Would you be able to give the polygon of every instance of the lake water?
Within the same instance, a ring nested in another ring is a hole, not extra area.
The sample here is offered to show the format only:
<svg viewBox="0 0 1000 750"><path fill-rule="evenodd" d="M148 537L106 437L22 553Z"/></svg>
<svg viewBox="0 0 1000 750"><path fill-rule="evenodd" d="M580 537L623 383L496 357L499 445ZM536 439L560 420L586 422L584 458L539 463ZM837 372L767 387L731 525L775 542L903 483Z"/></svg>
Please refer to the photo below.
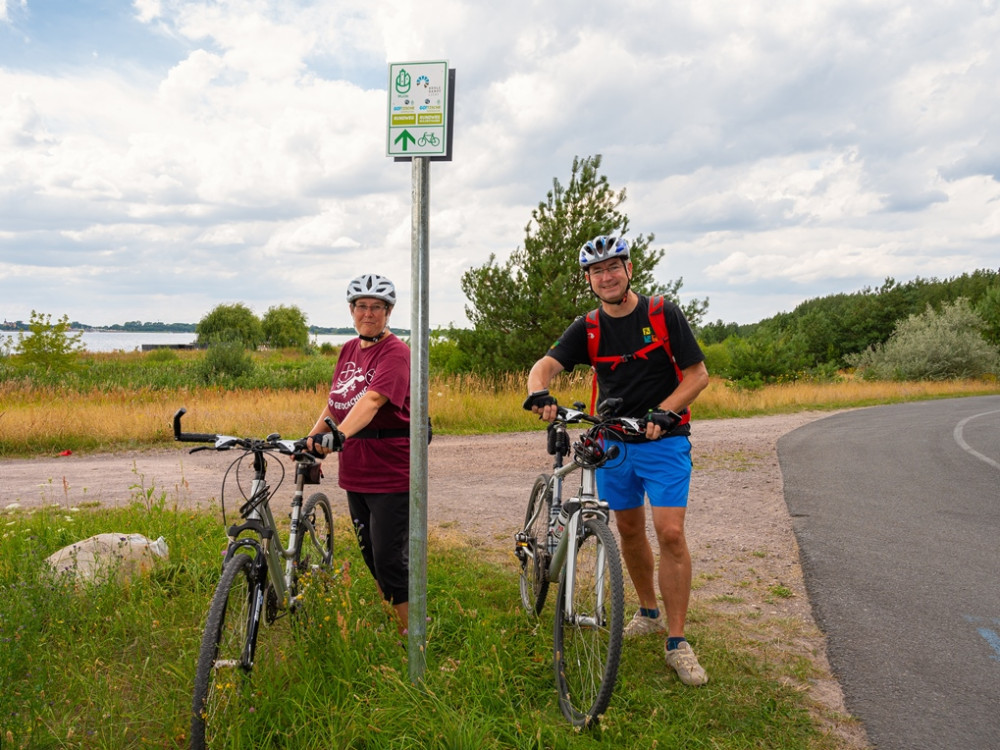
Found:
<svg viewBox="0 0 1000 750"><path fill-rule="evenodd" d="M193 344L197 337L195 333L177 333L169 332L155 333L133 332L96 332L88 331L82 333L80 341L86 351L93 352L133 351L140 350L144 344L167 345L176 345ZM345 335L319 334L310 336L310 340L318 345L329 343L338 347L353 337Z"/></svg>

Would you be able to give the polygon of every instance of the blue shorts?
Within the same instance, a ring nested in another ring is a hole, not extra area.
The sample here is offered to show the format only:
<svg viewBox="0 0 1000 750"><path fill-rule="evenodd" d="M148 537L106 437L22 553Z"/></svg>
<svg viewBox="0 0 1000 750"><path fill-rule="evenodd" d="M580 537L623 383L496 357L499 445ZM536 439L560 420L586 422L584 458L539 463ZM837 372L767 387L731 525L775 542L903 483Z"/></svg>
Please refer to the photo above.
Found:
<svg viewBox="0 0 1000 750"><path fill-rule="evenodd" d="M650 505L658 507L687 507L692 468L690 439L686 436L676 436L648 442L621 444L621 454L596 472L599 496L608 503L611 510L625 510L643 506L645 496L649 497Z"/></svg>

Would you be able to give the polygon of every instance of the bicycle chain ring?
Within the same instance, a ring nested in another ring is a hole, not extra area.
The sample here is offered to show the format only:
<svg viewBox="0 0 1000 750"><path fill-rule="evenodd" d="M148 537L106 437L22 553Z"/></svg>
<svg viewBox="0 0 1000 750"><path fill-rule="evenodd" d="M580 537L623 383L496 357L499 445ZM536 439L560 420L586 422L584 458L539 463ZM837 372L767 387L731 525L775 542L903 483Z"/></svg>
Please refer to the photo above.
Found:
<svg viewBox="0 0 1000 750"><path fill-rule="evenodd" d="M277 595L273 586L269 583L267 588L266 597L266 617L268 624L272 624L277 618L279 613Z"/></svg>

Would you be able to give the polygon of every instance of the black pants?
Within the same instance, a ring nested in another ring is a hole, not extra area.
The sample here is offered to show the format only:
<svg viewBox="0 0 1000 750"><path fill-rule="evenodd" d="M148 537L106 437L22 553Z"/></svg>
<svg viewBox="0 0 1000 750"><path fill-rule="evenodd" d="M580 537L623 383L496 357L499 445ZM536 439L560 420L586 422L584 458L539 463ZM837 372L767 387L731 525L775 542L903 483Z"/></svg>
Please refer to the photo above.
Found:
<svg viewBox="0 0 1000 750"><path fill-rule="evenodd" d="M409 493L370 494L347 491L350 512L364 561L381 588L384 598L392 604L402 604L408 601L409 574L408 565L409 527Z"/></svg>

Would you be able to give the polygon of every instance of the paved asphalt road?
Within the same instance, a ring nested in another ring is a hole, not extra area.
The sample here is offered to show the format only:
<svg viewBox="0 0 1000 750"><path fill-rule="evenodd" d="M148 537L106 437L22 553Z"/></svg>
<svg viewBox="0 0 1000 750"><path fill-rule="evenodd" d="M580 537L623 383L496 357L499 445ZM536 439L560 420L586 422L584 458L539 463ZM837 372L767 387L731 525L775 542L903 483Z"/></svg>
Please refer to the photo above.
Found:
<svg viewBox="0 0 1000 750"><path fill-rule="evenodd" d="M805 579L817 621L828 637L830 662L844 689L848 710L862 721L878 750L969 749L1000 748L1000 397L977 397L877 407L841 413L803 426L778 440L785 495L802 555Z"/></svg>

